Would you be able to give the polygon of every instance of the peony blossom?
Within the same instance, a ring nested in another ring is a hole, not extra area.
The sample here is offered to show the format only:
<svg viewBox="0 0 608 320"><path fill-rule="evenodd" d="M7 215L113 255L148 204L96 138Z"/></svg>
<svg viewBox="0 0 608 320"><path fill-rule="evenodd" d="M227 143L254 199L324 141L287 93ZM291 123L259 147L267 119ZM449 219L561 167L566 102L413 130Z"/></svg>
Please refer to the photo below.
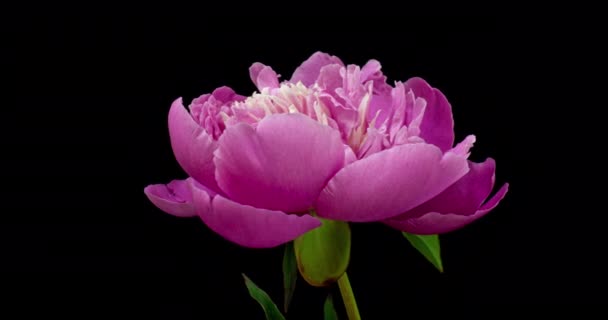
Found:
<svg viewBox="0 0 608 320"><path fill-rule="evenodd" d="M490 198L495 179L495 161L490 158L480 164L467 160L476 137L471 135L455 145L451 106L444 95L422 79L415 78L389 85L378 61L370 60L364 66L346 65L337 57L317 52L299 66L288 81L279 81L280 76L270 67L257 62L249 68L250 77L259 90L246 98L227 87L221 87L192 101L186 110L181 98L174 101L167 116L171 145L177 161L188 175L188 179L147 186L144 191L151 202L166 213L181 217L199 216L208 227L225 238L242 246L260 248L278 246L322 225L318 217L351 222L382 222L391 227L414 234L438 234L461 228L491 211L504 197L509 186L505 184Z"/></svg>

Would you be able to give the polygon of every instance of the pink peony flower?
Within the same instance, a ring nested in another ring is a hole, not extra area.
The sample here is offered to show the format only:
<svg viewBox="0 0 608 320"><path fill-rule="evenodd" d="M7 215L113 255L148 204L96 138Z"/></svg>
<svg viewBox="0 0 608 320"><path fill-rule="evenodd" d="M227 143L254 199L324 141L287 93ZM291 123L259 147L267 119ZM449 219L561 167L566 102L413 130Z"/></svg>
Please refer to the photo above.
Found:
<svg viewBox="0 0 608 320"><path fill-rule="evenodd" d="M151 202L167 213L182 217L199 216L207 226L225 238L245 247L275 247L322 225L318 218L309 213L314 211L318 217L355 222L380 221L394 228L416 234L445 233L462 227L490 212L507 193L508 183L501 187L492 198L486 201L494 187L495 163L491 158L478 164L467 160L476 137L471 135L455 146L451 107L444 95L419 77L389 86L378 62L372 59L362 67L344 64L339 58L318 51L296 69L289 81L282 81L272 68L259 63L251 65L250 74L259 91L248 97L240 96L228 87L221 87L192 101L187 111L179 98L171 105L168 122L171 144L177 161L190 177L186 179L148 186L144 191Z"/></svg>

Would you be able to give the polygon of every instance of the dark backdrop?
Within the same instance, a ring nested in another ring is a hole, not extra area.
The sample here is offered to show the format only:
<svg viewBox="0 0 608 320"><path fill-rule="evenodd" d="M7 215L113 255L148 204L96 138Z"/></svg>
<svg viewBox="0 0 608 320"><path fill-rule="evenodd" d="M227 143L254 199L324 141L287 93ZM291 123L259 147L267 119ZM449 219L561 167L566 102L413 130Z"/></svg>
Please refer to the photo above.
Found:
<svg viewBox="0 0 608 320"><path fill-rule="evenodd" d="M444 92L452 104L458 141L469 133L478 136L471 158L479 162L489 156L497 159L497 186L508 180L511 190L496 211L462 230L441 236L445 273L440 274L416 252L398 232L379 224L353 225L353 248L349 274L364 319L382 318L379 313L395 313L400 318L413 318L407 312L461 311L466 314L483 312L479 304L502 304L499 310L510 310L513 304L598 301L599 297L586 288L599 281L597 265L585 263L589 249L569 246L560 236L580 238L576 230L562 234L560 228L567 224L557 210L549 209L546 199L560 196L542 189L553 181L543 152L551 148L544 144L549 129L539 126L548 122L550 106L532 102L537 92L530 89L543 80L520 73L526 63L534 70L535 56L527 48L535 39L517 46L503 20L493 17L400 17L365 24L363 18L292 17L286 21L226 17L215 23L206 19L154 17L51 16L17 19L4 27L7 57L1 62L9 83L6 91L17 97L4 107L10 116L3 117L4 204L0 229L0 257L5 283L2 288L16 301L27 302L21 312L40 311L84 316L99 313L118 315L152 315L169 319L203 319L219 309L228 318L263 319L261 308L247 295L240 273L245 273L281 304L281 248L258 250L240 248L215 235L198 219L179 219L163 213L148 202L142 191L146 185L187 177L173 158L165 122L171 101L182 95L186 101L226 84L245 96L255 91L246 70L256 60L271 66L285 78L314 51L321 50L340 57L346 63L364 64L368 59L379 59L390 82L419 75ZM300 278L288 319L319 319L326 290L309 287Z"/></svg>

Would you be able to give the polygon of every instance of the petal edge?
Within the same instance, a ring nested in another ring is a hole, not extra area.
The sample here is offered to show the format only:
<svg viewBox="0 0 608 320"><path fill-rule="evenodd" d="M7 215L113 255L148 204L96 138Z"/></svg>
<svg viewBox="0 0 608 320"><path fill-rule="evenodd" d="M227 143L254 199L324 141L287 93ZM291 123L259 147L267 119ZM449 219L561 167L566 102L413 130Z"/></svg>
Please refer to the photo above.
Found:
<svg viewBox="0 0 608 320"><path fill-rule="evenodd" d="M508 190L509 184L505 183L490 200L487 201L475 214L471 215L445 214L434 212L430 212L420 217L399 221L394 220L385 222L390 226L399 230L421 235L437 234L441 234L457 230L462 228L479 219L492 211L505 196Z"/></svg>
<svg viewBox="0 0 608 320"><path fill-rule="evenodd" d="M149 185L144 188L144 192L148 199L159 209L169 214L179 217L194 217L196 214L192 202L192 196L189 185L191 178L184 180L174 180L167 184L157 184Z"/></svg>
<svg viewBox="0 0 608 320"><path fill-rule="evenodd" d="M316 206L319 217L358 222L365 222L381 220L393 217L409 210L437 195L466 174L469 170L466 158L448 151L444 156L437 146L422 143L401 145L374 154L364 159L359 160L343 168L331 179L320 195Z"/></svg>
<svg viewBox="0 0 608 320"><path fill-rule="evenodd" d="M213 163L213 153L217 147L217 142L210 137L204 129L197 124L182 103L182 99L178 98L173 103L169 112L168 121L169 132L171 144L175 158L186 173L204 185L209 187L213 190L218 191L219 189L215 180L215 167Z"/></svg>
<svg viewBox="0 0 608 320"><path fill-rule="evenodd" d="M219 195L212 197L204 189L193 188L194 207L201 220L212 230L224 238L243 247L256 248L272 248L292 240L308 231L321 226L321 221L309 215L297 216L278 211L262 209L240 204Z"/></svg>

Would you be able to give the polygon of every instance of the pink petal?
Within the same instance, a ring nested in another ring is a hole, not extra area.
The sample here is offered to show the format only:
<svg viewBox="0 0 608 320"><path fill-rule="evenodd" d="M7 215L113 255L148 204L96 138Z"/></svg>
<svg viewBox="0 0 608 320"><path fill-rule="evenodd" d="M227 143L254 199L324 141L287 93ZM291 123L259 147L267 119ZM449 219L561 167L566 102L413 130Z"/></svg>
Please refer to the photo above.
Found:
<svg viewBox="0 0 608 320"><path fill-rule="evenodd" d="M331 94L334 94L337 88L341 88L343 84L343 80L340 71L343 67L341 64L331 64L324 66L320 69L320 73L316 82L323 89L327 91Z"/></svg>
<svg viewBox="0 0 608 320"><path fill-rule="evenodd" d="M475 135L467 135L464 140L459 143L453 148L450 151L468 158L470 154L469 150L471 149L476 141L476 139Z"/></svg>
<svg viewBox="0 0 608 320"><path fill-rule="evenodd" d="M468 173L441 193L435 197L417 207L389 220L396 220L400 221L421 216L429 212L448 213L463 215L470 215L475 214L485 200L486 200L494 186L495 176L495 161L489 157L487 160L481 163L467 162L470 169Z"/></svg>
<svg viewBox="0 0 608 320"><path fill-rule="evenodd" d="M361 82L363 83L370 80L375 80L382 79L383 77L381 70L381 65L377 60L373 59L370 59L361 69Z"/></svg>
<svg viewBox="0 0 608 320"><path fill-rule="evenodd" d="M329 94L325 93L320 95L321 100L328 108L330 110L331 116L335 121L342 135L343 139L348 139L349 134L352 132L353 128L357 125L358 111L352 108L346 107L333 96Z"/></svg>
<svg viewBox="0 0 608 320"><path fill-rule="evenodd" d="M390 94L392 87L386 83L387 76L386 78L381 71L381 64L376 60L372 59L367 62L361 69L361 83L363 84L369 81L373 81L373 91L374 95L379 95L384 96L388 95L390 98Z"/></svg>
<svg viewBox="0 0 608 320"><path fill-rule="evenodd" d="M279 88L279 83L278 76L274 70L270 67L260 63L254 63L249 69L250 77L255 84L258 89L261 90L266 87L271 88Z"/></svg>
<svg viewBox="0 0 608 320"><path fill-rule="evenodd" d="M362 159L381 151L386 144L387 140L388 140L387 135L381 132L375 128L368 128L366 136L360 147L357 153L357 158Z"/></svg>
<svg viewBox="0 0 608 320"><path fill-rule="evenodd" d="M238 94L231 88L226 86L216 88L212 93L212 96L219 101L223 103L229 103L233 101L241 101L246 99L247 98Z"/></svg>
<svg viewBox="0 0 608 320"><path fill-rule="evenodd" d="M414 93L416 97L422 97L427 101L427 105L424 116L420 125L420 135L426 142L438 146L442 151L446 151L451 148L454 142L454 127L451 106L444 95L438 90L432 87L423 79L415 77L408 80L404 84L407 91L411 89Z"/></svg>
<svg viewBox="0 0 608 320"><path fill-rule="evenodd" d="M261 120L255 129L244 122L227 128L219 141L220 146L215 154L216 176L220 187L233 201L261 208L291 212L300 212L309 210L320 192L328 181L344 164L345 150L338 131L323 125L301 114L275 114Z"/></svg>
<svg viewBox="0 0 608 320"><path fill-rule="evenodd" d="M298 216L286 214L282 212L256 208L238 203L218 195L214 197L209 194L203 189L193 187L194 206L197 213L205 224L212 230L228 240L242 246L253 248L267 248L274 247L290 241L307 232L322 225L319 220L309 215Z"/></svg>
<svg viewBox="0 0 608 320"><path fill-rule="evenodd" d="M393 220L386 223L392 227L409 233L426 235L431 234L442 234L462 228L485 215L495 208L504 197L508 190L508 183L505 183L496 194L472 215L463 215L450 213L446 214L435 212L430 212L420 217L401 221Z"/></svg>
<svg viewBox="0 0 608 320"><path fill-rule="evenodd" d="M388 93L380 94L374 94L371 99L368 114L369 119L375 119L375 127L378 128L386 121L390 114L392 110L392 99L391 92L389 89Z"/></svg>
<svg viewBox="0 0 608 320"><path fill-rule="evenodd" d="M262 69L263 69L268 66L258 62L256 62L252 64L249 69L249 73L251 81L257 86L257 78Z"/></svg>
<svg viewBox="0 0 608 320"><path fill-rule="evenodd" d="M357 158L354 152L351 147L346 144L344 144L344 165L342 166L345 166L357 160Z"/></svg>
<svg viewBox="0 0 608 320"><path fill-rule="evenodd" d="M185 180L172 180L168 185L160 184L150 185L144 188L144 193L153 204L160 209L165 212L178 217L192 217L196 215L192 202L192 196L189 185L193 179L189 178Z"/></svg>
<svg viewBox="0 0 608 320"><path fill-rule="evenodd" d="M359 160L343 168L331 179L320 195L316 207L319 216L332 219L361 222L383 220L405 212L425 202L440 193L467 173L469 171L466 158L448 151L444 156L436 146L423 143L401 145L374 154L364 159Z"/></svg>
<svg viewBox="0 0 608 320"><path fill-rule="evenodd" d="M237 94L229 87L223 86L214 90L212 94L204 94L197 98L193 99L192 103L189 105L190 113L195 122L201 126L206 131L209 136L215 140L220 136L225 128L225 126L222 114L232 114L229 106L232 102L245 100L245 97Z"/></svg>
<svg viewBox="0 0 608 320"><path fill-rule="evenodd" d="M168 121L170 140L176 160L189 175L201 183L209 187L213 190L219 190L215 177L215 167L213 163L213 153L217 147L217 142L211 138L203 128L196 123L192 117L184 107L181 98L174 101L169 112Z"/></svg>
<svg viewBox="0 0 608 320"><path fill-rule="evenodd" d="M309 86L313 84L317 79L320 73L321 68L327 65L334 64L338 64L343 66L342 61L337 57L328 55L328 54L320 52L315 52L312 56L302 63L294 72L290 81L290 82L295 83L301 81L304 85Z"/></svg>

